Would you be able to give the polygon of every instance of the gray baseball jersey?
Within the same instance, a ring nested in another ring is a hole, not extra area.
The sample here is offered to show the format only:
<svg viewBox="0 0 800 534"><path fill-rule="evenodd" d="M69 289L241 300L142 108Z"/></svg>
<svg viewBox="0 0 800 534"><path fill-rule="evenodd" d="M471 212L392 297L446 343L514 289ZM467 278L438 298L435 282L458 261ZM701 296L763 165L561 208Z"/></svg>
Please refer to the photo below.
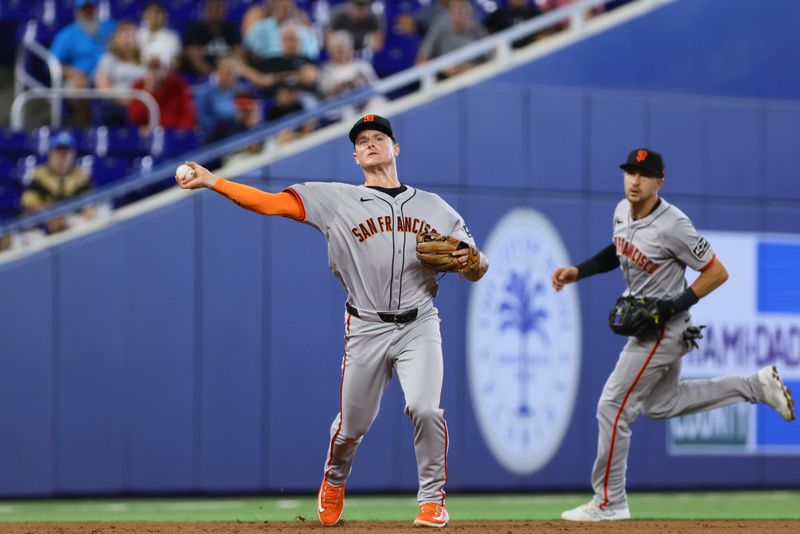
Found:
<svg viewBox="0 0 800 534"><path fill-rule="evenodd" d="M436 502L444 505L446 475L447 427L439 404L443 374L438 312L432 303L438 287L435 273L423 267L416 258L416 233L431 231L454 236L473 245L474 241L459 214L436 194L409 187L395 196L375 188L338 183L308 182L287 189L299 198L305 210L304 221L320 231L328 243L329 267L342 283L347 294L347 312L345 316L346 344L342 368L341 405L331 427L331 439L324 469L325 481L334 486L345 485L357 447L378 413L381 398L393 371L397 373L405 396L406 410L413 422L419 482L419 503ZM416 319L404 320L410 312Z"/></svg>
<svg viewBox="0 0 800 534"><path fill-rule="evenodd" d="M709 380L680 381L681 358L688 350L682 336L687 327L692 325L689 311L684 311L671 318L659 337L630 337L605 385L597 406L597 417L599 425L598 449L592 475L595 504L601 508L615 509L628 507L625 485L631 424L641 412L652 419L665 419L707 410L742 401L754 403L764 399L756 376L731 376ZM687 265L696 270L703 270L714 261L715 255L709 243L699 235L688 217L676 207L663 199L649 215L637 220L632 220L629 201L623 199L614 211L613 240L626 286L624 294L660 298L675 298L686 288L685 269Z"/></svg>
<svg viewBox="0 0 800 534"><path fill-rule="evenodd" d="M713 260L714 252L709 243L699 235L688 217L676 207L661 199L660 203L647 218L632 220L629 201L623 199L617 206L614 213L613 239L626 283L625 295L644 296L656 298L674 298L686 289L685 266L700 271Z"/></svg>

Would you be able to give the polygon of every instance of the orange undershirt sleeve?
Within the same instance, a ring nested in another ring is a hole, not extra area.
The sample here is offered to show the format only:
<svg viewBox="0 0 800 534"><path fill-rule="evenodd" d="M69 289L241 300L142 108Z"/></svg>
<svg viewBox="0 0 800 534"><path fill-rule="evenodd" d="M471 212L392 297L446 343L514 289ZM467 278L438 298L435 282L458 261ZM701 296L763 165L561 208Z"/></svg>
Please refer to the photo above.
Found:
<svg viewBox="0 0 800 534"><path fill-rule="evenodd" d="M277 215L301 221L305 220L305 210L301 200L291 189L278 193L270 193L245 185L233 182L220 178L212 188L217 192L228 198L243 208L265 215Z"/></svg>

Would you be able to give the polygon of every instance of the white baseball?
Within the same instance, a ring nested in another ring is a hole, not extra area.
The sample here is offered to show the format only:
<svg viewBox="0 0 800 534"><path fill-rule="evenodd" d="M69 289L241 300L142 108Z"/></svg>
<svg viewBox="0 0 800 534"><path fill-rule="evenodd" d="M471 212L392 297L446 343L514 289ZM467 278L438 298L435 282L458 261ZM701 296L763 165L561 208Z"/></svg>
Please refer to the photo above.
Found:
<svg viewBox="0 0 800 534"><path fill-rule="evenodd" d="M194 178L195 172L190 166L185 164L181 164L176 170L175 174L177 178L181 180Z"/></svg>

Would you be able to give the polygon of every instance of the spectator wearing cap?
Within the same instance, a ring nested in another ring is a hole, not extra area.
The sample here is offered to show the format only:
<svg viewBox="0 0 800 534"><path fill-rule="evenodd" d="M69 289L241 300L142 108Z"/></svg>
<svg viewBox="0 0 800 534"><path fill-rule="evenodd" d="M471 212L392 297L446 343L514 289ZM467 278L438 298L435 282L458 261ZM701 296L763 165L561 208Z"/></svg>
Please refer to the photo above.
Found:
<svg viewBox="0 0 800 534"><path fill-rule="evenodd" d="M143 76L146 70L140 59L140 53L136 37L137 26L131 21L120 21L117 25L108 50L101 58L95 73L95 86L99 89L128 89L135 81ZM107 126L123 126L128 125L127 113L126 109L130 101L128 98L117 98L102 101L100 109L100 123Z"/></svg>
<svg viewBox="0 0 800 534"><path fill-rule="evenodd" d="M450 0L447 11L447 16L439 19L429 31L421 44L417 62L422 63L450 52L483 38L487 33L475 17L472 7L468 0ZM446 78L465 71L481 61L474 60L465 63L449 67L440 73L440 77Z"/></svg>
<svg viewBox="0 0 800 534"><path fill-rule="evenodd" d="M77 147L75 138L69 132L61 132L52 138L48 152L48 157L46 162L35 167L32 172L31 179L22 196L21 201L23 214L29 214L49 207L57 203L80 195L93 189L93 184L88 172L80 166L75 165ZM44 225L47 232L52 233L61 231L67 228L67 220L63 215L49 220ZM82 211L83 218L91 218L93 214L93 209L87 206Z"/></svg>
<svg viewBox="0 0 800 534"><path fill-rule="evenodd" d="M298 29L300 40L300 54L316 61L319 55L319 44L315 33L307 22L307 17L303 16L302 11L297 6L294 0L273 0L270 5L270 15L254 23L244 36L244 44L247 51L258 58L267 58L279 55L283 50L280 35L280 27L287 22L293 22Z"/></svg>
<svg viewBox="0 0 800 534"><path fill-rule="evenodd" d="M484 26L489 33L493 34L504 30L542 14L534 0L508 0L506 4L497 8L494 12L490 13L484 20ZM518 40L513 43L513 48L518 48L531 43L535 40L536 34L531 36Z"/></svg>
<svg viewBox="0 0 800 534"><path fill-rule="evenodd" d="M206 76L210 75L217 67L219 60L232 54L239 54L241 50L241 38L238 28L226 20L227 6L225 0L207 0L204 6L202 20L189 25L184 36L183 50L185 62L185 68L197 75Z"/></svg>
<svg viewBox="0 0 800 534"><path fill-rule="evenodd" d="M64 87L78 89L88 87L101 56L105 53L107 44L113 33L116 25L115 21L109 19L101 21L98 16L97 0L74 0L74 21L63 28L56 34L50 48L51 53L58 59L62 66L64 77ZM72 116L67 118L78 126L90 126L90 108L87 101L75 99L68 101Z"/></svg>
<svg viewBox="0 0 800 534"><path fill-rule="evenodd" d="M152 2L147 5L142 15L142 23L137 34L137 38L143 62L155 53L168 59L172 67L176 67L176 61L180 57L182 45L179 34L175 31L167 27L168 17L166 9L160 4L156 2Z"/></svg>
<svg viewBox="0 0 800 534"><path fill-rule="evenodd" d="M131 85L135 89L142 89L153 95L160 109L160 125L166 128L185 129L193 129L196 125L196 114L189 86L184 78L172 70L170 57L153 54L147 59L145 74ZM142 127L142 134L148 133L146 127L149 119L147 107L140 101L133 99L128 106L128 113L131 123Z"/></svg>
<svg viewBox="0 0 800 534"><path fill-rule="evenodd" d="M326 42L331 33L338 31L346 31L350 33L353 39L354 50L358 53L365 49L375 52L383 48L386 31L384 18L377 15L372 8L372 0L351 0L332 9L328 25L326 29Z"/></svg>

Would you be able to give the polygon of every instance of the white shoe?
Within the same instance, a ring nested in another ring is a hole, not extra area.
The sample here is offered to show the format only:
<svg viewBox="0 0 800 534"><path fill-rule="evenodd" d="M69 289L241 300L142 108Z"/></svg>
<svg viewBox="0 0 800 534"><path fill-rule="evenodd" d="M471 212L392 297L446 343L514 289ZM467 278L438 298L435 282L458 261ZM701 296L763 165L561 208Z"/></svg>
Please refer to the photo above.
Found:
<svg viewBox="0 0 800 534"><path fill-rule="evenodd" d="M785 421L791 421L795 420L794 402L790 391L785 385L781 379L775 366L766 366L758 371L757 375L764 392L764 402L777 411Z"/></svg>
<svg viewBox="0 0 800 534"><path fill-rule="evenodd" d="M628 506L616 510L606 509L601 509L591 502L561 513L561 519L569 521L583 521L592 522L603 521L626 520L631 518Z"/></svg>

